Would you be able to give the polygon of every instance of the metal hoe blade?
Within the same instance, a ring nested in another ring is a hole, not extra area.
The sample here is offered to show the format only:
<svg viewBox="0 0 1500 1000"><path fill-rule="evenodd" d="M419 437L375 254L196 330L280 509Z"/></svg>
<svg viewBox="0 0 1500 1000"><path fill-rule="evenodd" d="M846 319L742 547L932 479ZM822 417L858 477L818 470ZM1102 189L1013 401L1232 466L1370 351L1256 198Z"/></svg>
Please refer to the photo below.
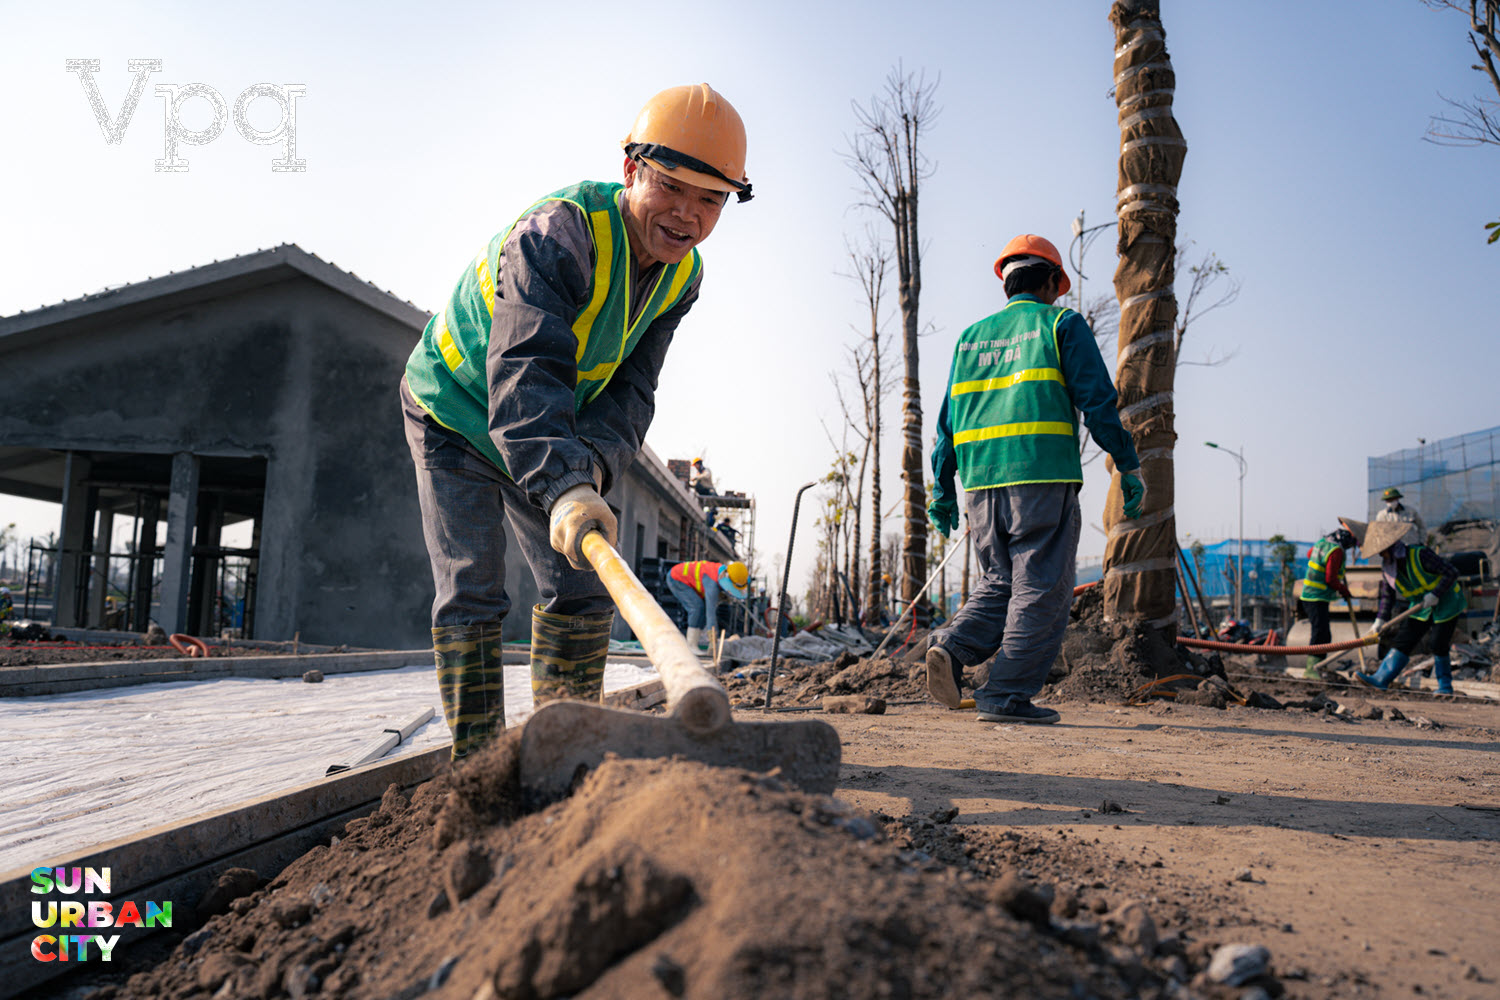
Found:
<svg viewBox="0 0 1500 1000"><path fill-rule="evenodd" d="M583 773L598 766L609 752L625 758L644 759L678 755L714 766L738 767L761 773L779 767L781 776L806 792L829 795L837 788L842 746L836 731L821 719L780 722L733 722L707 734L692 733L674 718L615 710L577 701L558 701L543 706L524 724L520 748L520 777L524 793L543 802L564 796Z"/></svg>

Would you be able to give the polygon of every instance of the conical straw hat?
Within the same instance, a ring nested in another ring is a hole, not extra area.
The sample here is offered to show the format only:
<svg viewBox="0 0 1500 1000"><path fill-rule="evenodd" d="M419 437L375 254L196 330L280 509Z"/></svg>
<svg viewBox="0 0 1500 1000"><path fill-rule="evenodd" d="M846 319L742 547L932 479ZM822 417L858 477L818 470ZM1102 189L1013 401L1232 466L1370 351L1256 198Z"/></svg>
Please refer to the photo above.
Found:
<svg viewBox="0 0 1500 1000"><path fill-rule="evenodd" d="M1369 525L1360 546L1363 554L1369 558L1378 556L1397 542L1403 540L1412 526L1406 522L1398 521L1378 521Z"/></svg>
<svg viewBox="0 0 1500 1000"><path fill-rule="evenodd" d="M1356 520L1346 517L1339 517L1338 519L1342 526L1348 530L1354 535L1359 546L1363 547L1368 527L1366 522Z"/></svg>

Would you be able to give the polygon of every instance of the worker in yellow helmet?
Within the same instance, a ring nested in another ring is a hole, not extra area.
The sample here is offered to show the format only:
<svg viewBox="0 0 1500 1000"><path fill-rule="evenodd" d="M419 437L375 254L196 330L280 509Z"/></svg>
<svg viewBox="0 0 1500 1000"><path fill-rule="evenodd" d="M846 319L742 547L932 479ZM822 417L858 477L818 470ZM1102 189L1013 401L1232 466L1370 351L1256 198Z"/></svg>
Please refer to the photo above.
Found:
<svg viewBox="0 0 1500 1000"><path fill-rule="evenodd" d="M749 575L746 565L740 561L721 563L702 560L680 563L672 567L668 575L669 590L686 610L688 616L686 637L690 646L696 648L702 635L712 648L717 620L718 601L721 592L741 600L746 598Z"/></svg>
<svg viewBox="0 0 1500 1000"><path fill-rule="evenodd" d="M711 234L730 195L749 201L745 125L728 101L706 84L668 88L645 103L623 143L622 183L583 181L536 200L467 262L450 298L431 320L408 361L400 392L436 591L431 622L440 693L459 759L504 727L501 624L511 605L504 586L507 522L536 579L542 602L532 609L532 687L538 703L560 697L599 698L614 611L611 600L581 552L581 539L592 528L616 544L617 518L604 498L636 457L652 418L658 375L675 330L699 296L702 264L697 246Z"/></svg>

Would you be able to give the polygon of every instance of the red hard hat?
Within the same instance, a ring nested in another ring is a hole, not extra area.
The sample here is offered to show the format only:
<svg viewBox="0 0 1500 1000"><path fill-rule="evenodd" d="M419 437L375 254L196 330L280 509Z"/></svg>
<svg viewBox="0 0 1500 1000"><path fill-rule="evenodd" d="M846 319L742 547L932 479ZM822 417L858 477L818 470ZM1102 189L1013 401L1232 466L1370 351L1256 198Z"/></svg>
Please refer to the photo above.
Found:
<svg viewBox="0 0 1500 1000"><path fill-rule="evenodd" d="M1060 254L1056 248L1049 240L1034 234L1022 234L1010 240L994 263L995 274L1003 281L1002 266L1007 259L1017 256L1030 255L1038 256L1051 262L1059 269L1060 277L1059 295L1065 294L1071 289L1071 282L1064 268Z"/></svg>

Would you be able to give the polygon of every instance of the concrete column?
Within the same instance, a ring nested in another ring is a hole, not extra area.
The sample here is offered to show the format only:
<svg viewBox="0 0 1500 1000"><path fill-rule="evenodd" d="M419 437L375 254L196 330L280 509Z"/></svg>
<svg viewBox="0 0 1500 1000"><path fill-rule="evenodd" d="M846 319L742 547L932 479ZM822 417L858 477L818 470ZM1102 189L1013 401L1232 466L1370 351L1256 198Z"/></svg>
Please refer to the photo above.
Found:
<svg viewBox="0 0 1500 1000"><path fill-rule="evenodd" d="M85 455L70 451L65 456L62 509L58 543L60 550L55 563L53 625L59 627L75 627L82 624L82 608L77 598L82 573L87 571L80 551L87 547L87 538L90 525L88 487L84 484L89 474L90 461Z"/></svg>
<svg viewBox="0 0 1500 1000"><path fill-rule="evenodd" d="M192 559L194 588L190 598L187 621L192 634L202 636L219 635L213 627L216 612L221 558L217 555L198 555ZM199 502L195 540L195 549L217 548L221 545L224 519L224 497L220 494L209 493Z"/></svg>
<svg viewBox="0 0 1500 1000"><path fill-rule="evenodd" d="M97 511L97 526L95 534L93 567L90 581L88 627L103 627L105 619L105 607L108 588L109 554L111 549L114 520L114 509L102 508Z"/></svg>
<svg viewBox="0 0 1500 1000"><path fill-rule="evenodd" d="M196 520L200 464L199 458L189 453L178 453L173 456L170 493L167 515L168 524L161 594L159 623L168 634L184 631L187 627L188 602L191 584L193 532Z"/></svg>
<svg viewBox="0 0 1500 1000"><path fill-rule="evenodd" d="M143 632L147 630L151 613L154 578L157 529L160 515L160 499L155 493L144 496L141 517L138 527L135 584L132 612L133 619L131 627L134 631Z"/></svg>

